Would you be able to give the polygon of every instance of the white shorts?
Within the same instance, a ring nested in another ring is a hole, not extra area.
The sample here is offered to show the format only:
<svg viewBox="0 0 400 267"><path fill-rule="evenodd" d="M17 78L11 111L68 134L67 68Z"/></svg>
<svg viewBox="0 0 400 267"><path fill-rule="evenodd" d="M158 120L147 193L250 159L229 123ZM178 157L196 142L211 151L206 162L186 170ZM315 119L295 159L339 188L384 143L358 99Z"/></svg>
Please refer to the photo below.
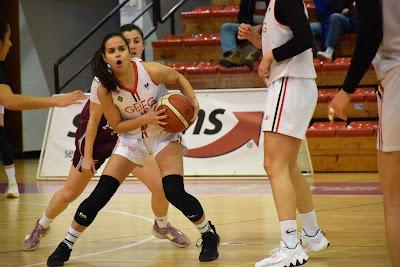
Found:
<svg viewBox="0 0 400 267"><path fill-rule="evenodd" d="M0 105L0 114L4 114L4 109L5 111L4 107L5 106Z"/></svg>
<svg viewBox="0 0 400 267"><path fill-rule="evenodd" d="M388 72L380 83L377 101L379 116L379 125L377 137L377 149L384 152L400 151L400 67L396 67Z"/></svg>
<svg viewBox="0 0 400 267"><path fill-rule="evenodd" d="M284 77L275 81L267 87L267 97L264 109L264 116L262 126L262 131L279 133L301 139L305 138L306 132L315 109L317 102L318 95L316 83L314 79L308 79L288 77Z"/></svg>
<svg viewBox="0 0 400 267"><path fill-rule="evenodd" d="M164 148L171 142L177 142L182 144L185 153L187 149L183 139L182 133L168 133L161 130L146 138L133 139L126 135L120 135L114 150L113 154L117 154L126 158L137 165L143 166L144 162L144 158L148 155L152 155L155 156Z"/></svg>

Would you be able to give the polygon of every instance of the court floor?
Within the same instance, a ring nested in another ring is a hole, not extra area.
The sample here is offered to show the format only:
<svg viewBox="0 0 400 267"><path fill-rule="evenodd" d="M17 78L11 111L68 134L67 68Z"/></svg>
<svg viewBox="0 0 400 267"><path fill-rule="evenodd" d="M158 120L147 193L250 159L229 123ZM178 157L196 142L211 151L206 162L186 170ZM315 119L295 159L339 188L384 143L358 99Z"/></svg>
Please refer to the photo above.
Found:
<svg viewBox="0 0 400 267"><path fill-rule="evenodd" d="M254 266L254 262L264 256L279 243L278 223L270 186L265 180L237 179L214 180L208 179L190 179L186 184L186 189L198 197L204 207L207 217L214 223L221 238L220 257L217 261L209 263L199 263L198 256L200 249L195 245L200 236L198 232L171 204L169 210L169 220L173 225L186 233L192 239L192 244L187 248L177 248L165 240L160 240L152 236L150 232L153 224L149 192L139 181L127 181L119 189L117 193L88 229L79 239L66 266L140 266L191 267L202 266L227 267ZM326 233L332 245L327 250L318 254L311 254L309 262L305 266L315 267L338 266L342 267L369 266L383 267L390 266L384 234L383 204L376 173L335 173L333 174L317 174L312 178L315 205L320 225ZM36 181L34 177L38 160L17 161L17 173L20 189L24 192L19 199L6 199L0 196L0 266L45 266L47 258L62 240L73 217L76 207L93 188L96 182L91 183L84 194L53 222L49 235L42 239L39 250L26 252L21 250L21 243L36 221L41 215L53 192L62 185L62 181ZM1 171L0 192L3 193L6 185L5 174Z"/></svg>

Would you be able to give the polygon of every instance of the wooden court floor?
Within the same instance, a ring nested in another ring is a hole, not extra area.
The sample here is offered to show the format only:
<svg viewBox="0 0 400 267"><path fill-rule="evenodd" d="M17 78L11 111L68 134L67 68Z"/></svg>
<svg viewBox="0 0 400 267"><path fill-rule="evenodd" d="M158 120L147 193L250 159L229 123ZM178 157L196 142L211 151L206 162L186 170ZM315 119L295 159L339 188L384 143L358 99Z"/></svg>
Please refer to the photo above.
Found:
<svg viewBox="0 0 400 267"><path fill-rule="evenodd" d="M186 233L192 240L192 244L187 248L176 248L167 241L154 238L150 233L153 222L149 193L140 182L130 181L123 184L116 195L99 215L89 229L81 235L75 246L70 260L65 266L137 266L194 267L199 266L227 267L254 266L255 261L266 255L279 242L279 229L274 205L269 184L261 180L236 180L213 181L207 180L186 182L186 189L198 197L205 209L207 217L213 221L221 238L220 257L217 261L209 263L199 263L198 258L199 249L195 243L200 236L196 229L173 207L169 207L169 219L172 224ZM381 267L390 266L384 235L383 206L376 173L338 173L333 174L317 174L311 179L313 183L314 199L320 225L326 233L331 242L329 249L318 254L311 254L309 262L304 266L317 267L338 266L342 267L371 266ZM37 160L24 160L17 163L17 176L23 193L19 199L6 199L0 196L0 266L45 266L47 258L63 238L72 219L76 208L85 196L79 198L53 222L49 235L42 239L39 250L27 252L21 250L21 242L42 213L53 192L63 183L59 181L46 182L34 180ZM0 193L5 191L5 175L2 170L0 184ZM89 194L96 182L92 182L84 195Z"/></svg>

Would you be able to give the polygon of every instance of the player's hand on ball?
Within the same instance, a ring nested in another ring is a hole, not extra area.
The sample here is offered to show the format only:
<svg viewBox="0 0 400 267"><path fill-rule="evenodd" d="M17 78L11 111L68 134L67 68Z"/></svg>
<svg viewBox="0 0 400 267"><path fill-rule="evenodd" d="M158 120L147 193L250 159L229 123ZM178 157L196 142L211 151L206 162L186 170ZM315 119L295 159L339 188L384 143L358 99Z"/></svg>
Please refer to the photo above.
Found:
<svg viewBox="0 0 400 267"><path fill-rule="evenodd" d="M191 103L194 108L194 113L192 119L190 121L191 124L194 123L197 118L199 111L199 105L198 101L196 97L191 97L193 98L189 98Z"/></svg>
<svg viewBox="0 0 400 267"><path fill-rule="evenodd" d="M144 116L146 116L147 124L151 124L157 126L161 126L161 127L167 124L164 120L167 118L167 115L163 115L164 112L165 114L166 109L161 109L157 111L154 110L150 108Z"/></svg>

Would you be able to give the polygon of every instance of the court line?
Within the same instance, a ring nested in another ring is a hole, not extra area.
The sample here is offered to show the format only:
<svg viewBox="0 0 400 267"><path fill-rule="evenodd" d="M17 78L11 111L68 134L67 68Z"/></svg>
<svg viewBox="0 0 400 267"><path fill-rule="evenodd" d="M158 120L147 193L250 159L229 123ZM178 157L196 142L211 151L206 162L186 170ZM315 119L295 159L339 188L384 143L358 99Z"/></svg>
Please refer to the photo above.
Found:
<svg viewBox="0 0 400 267"><path fill-rule="evenodd" d="M111 249L95 252L81 255L72 257L69 260L69 261L81 258L92 256L109 253L137 246L155 239L155 237L153 236L148 236L150 237L141 240L137 242L127 245ZM33 266L42 265L47 263L47 261L42 262L37 263L33 264L23 265L20 267L24 267Z"/></svg>
<svg viewBox="0 0 400 267"><path fill-rule="evenodd" d="M151 235L150 236L144 239L138 241L131 244L126 245L110 249L85 254L77 256L72 257L68 260L72 260L87 257L118 251L137 246L155 239L157 238ZM138 218L153 223L154 219L144 216L127 212L110 209L105 209L101 211L112 213L119 214L126 216ZM47 204L42 204L23 202L17 202L19 203L15 203L15 204L22 204L34 206L47 206ZM21 265L21 267L25 267L32 266L42 265L47 263L47 261L43 261L43 262L25 265ZM78 207L72 205L68 207ZM14 203L7 203L8 204L14 204Z"/></svg>

